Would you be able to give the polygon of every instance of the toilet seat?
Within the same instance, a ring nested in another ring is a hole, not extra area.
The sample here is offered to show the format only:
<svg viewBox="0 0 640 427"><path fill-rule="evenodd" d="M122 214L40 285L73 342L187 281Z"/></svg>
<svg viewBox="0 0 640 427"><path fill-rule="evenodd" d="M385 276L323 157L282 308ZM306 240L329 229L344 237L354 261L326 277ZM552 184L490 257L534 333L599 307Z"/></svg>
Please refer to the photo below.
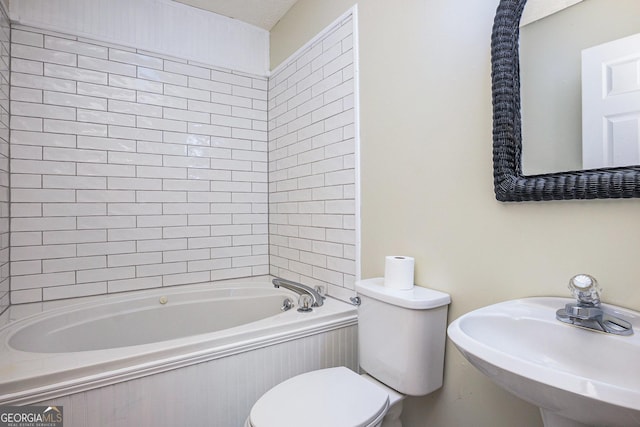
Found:
<svg viewBox="0 0 640 427"><path fill-rule="evenodd" d="M253 406L246 424L251 427L298 427L303 425L307 427L368 427L377 425L383 418L389 407L389 397L386 391L352 371L344 367L338 367L308 372L289 379L277 385L265 393Z"/></svg>

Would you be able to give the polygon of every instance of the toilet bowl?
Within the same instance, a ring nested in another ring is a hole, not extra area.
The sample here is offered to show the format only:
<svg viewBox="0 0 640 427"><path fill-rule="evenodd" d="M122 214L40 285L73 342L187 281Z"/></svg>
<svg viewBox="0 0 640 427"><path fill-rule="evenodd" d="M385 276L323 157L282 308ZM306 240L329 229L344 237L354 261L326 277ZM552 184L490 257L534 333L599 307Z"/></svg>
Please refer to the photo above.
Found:
<svg viewBox="0 0 640 427"><path fill-rule="evenodd" d="M281 427L376 427L382 425L382 421L391 406L401 400L403 396L393 390L389 390L381 384L376 384L375 380L359 375L343 366L313 371L298 375L279 384L265 393L253 407L244 427L276 426Z"/></svg>
<svg viewBox="0 0 640 427"><path fill-rule="evenodd" d="M361 301L358 311L360 367L366 371L367 375L360 375L345 367L328 368L300 374L281 383L266 392L253 406L244 427L401 427L400 417L404 395L421 396L429 393L442 386L447 310L450 299L448 294L416 286L411 290L399 290L384 288L384 279L370 279L355 283Z"/></svg>

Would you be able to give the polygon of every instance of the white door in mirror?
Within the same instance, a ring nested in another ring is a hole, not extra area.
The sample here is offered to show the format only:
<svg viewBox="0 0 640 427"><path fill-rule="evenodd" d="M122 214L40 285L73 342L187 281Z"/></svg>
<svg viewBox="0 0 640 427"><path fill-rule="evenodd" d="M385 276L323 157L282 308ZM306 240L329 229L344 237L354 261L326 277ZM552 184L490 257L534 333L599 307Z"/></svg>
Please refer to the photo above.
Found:
<svg viewBox="0 0 640 427"><path fill-rule="evenodd" d="M582 50L582 57L583 169L589 169L636 165L640 163L640 34L631 36Z"/></svg>

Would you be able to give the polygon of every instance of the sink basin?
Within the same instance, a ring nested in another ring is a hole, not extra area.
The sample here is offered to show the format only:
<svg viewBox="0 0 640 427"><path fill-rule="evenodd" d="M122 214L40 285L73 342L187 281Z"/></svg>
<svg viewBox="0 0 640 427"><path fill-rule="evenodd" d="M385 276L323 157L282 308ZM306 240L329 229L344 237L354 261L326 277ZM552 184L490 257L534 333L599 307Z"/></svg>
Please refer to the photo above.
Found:
<svg viewBox="0 0 640 427"><path fill-rule="evenodd" d="M540 407L545 427L561 427L596 426L619 427L640 426L640 313L609 305L603 304L603 308L632 323L635 333L630 336L619 336L585 329L557 321L555 311L573 300L553 297L537 297L507 301L475 310L456 319L448 328L448 336L468 361L497 384L520 398Z"/></svg>

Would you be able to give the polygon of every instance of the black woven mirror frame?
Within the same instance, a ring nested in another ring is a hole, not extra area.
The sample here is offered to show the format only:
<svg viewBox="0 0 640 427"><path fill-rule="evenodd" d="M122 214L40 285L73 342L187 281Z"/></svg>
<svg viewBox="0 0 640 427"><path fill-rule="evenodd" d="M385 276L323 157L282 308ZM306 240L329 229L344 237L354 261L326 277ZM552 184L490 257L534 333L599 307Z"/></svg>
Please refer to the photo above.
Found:
<svg viewBox="0 0 640 427"><path fill-rule="evenodd" d="M526 0L500 0L493 27L491 48L492 70L493 128L493 145L494 187L497 201L527 201L640 197L640 166L573 171L540 175L524 176L521 169L522 144L520 98L519 63L519 24Z"/></svg>

